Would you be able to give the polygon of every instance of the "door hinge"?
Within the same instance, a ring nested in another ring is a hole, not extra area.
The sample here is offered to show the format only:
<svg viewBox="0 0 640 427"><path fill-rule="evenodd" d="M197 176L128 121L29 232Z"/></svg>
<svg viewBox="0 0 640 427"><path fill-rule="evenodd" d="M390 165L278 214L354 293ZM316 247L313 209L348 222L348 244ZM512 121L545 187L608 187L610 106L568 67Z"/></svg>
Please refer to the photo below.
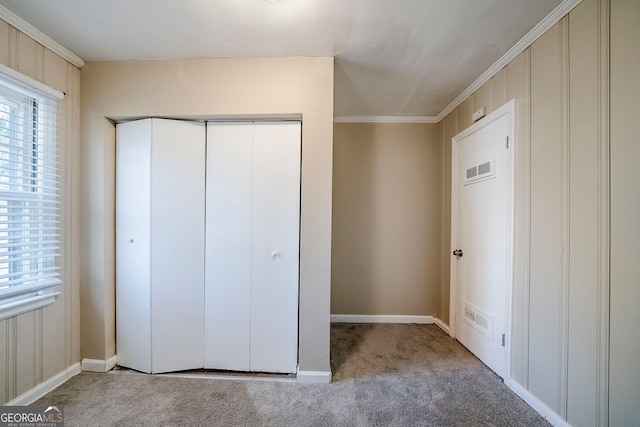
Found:
<svg viewBox="0 0 640 427"><path fill-rule="evenodd" d="M506 149L509 149L509 136L506 136L505 139L505 145Z"/></svg>
<svg viewBox="0 0 640 427"><path fill-rule="evenodd" d="M505 334L502 334L502 346L505 347Z"/></svg>

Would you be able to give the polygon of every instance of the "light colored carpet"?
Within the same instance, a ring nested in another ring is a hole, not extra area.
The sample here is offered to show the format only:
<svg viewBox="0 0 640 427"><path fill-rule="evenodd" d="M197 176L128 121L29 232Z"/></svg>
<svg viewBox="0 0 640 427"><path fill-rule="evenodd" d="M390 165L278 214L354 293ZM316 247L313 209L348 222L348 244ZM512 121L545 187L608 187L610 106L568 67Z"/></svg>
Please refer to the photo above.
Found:
<svg viewBox="0 0 640 427"><path fill-rule="evenodd" d="M66 426L398 426L547 426L546 421L508 389L499 378L456 341L451 339L434 325L371 325L337 324L331 328L331 361L334 383L308 385L286 382L228 379L200 379L147 375L119 369L105 374L81 373L35 403L41 405L55 404L64 406Z"/></svg>

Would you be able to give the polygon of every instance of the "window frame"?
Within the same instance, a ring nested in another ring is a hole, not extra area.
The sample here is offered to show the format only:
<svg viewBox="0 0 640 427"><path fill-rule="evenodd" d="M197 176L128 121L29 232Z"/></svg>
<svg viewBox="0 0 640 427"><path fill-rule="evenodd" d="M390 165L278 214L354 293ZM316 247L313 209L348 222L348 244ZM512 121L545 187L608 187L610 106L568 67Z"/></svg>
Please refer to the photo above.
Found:
<svg viewBox="0 0 640 427"><path fill-rule="evenodd" d="M63 215L60 197L63 187L63 176L58 168L61 148L58 102L64 95L0 63L0 102L8 107L0 112L0 118L11 130L1 137L0 164L0 320L53 304L61 293L61 274L57 272L62 265L63 236L61 222ZM12 212L11 203L17 208Z"/></svg>

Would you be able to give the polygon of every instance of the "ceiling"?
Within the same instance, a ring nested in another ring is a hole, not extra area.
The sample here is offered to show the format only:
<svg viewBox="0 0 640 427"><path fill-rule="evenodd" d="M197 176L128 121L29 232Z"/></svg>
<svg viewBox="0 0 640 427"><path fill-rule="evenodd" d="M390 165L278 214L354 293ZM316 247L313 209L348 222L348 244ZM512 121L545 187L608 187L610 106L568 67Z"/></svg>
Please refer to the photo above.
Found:
<svg viewBox="0 0 640 427"><path fill-rule="evenodd" d="M26 0L0 0L1 5L86 61L107 61L139 59L314 56L335 56L335 115L340 116L436 116L560 4L562 0L190 0L66 0L62 1Z"/></svg>

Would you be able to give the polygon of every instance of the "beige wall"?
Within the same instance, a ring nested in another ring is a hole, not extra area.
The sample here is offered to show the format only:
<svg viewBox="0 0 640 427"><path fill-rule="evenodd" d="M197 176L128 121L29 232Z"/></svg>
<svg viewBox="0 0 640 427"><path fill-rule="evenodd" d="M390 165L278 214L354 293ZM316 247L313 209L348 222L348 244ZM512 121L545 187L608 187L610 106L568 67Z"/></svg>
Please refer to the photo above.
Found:
<svg viewBox="0 0 640 427"><path fill-rule="evenodd" d="M609 0L585 0L439 123L441 179L444 191L438 196L442 207L439 222L442 232L439 249L437 316L447 322L448 314L449 221L451 137L469 125L471 112L485 105L488 112L512 98L516 100L516 216L511 375L516 382L572 425L606 425L608 420L609 230ZM638 226L638 205L628 205L639 178L633 163L638 161L637 140L630 133L640 130L630 112L637 95L638 37L629 39L631 27L636 37L640 26L637 2L613 0L611 21L612 51L620 56L612 59L612 124L611 130L612 166L612 266L616 261L613 251L617 248L626 255L620 258L619 269L611 269L612 361L611 425L638 424L636 402L640 400L637 356L640 346L633 329L640 320L632 304L640 297L637 292ZM636 411L634 422L616 422L630 416L628 411Z"/></svg>
<svg viewBox="0 0 640 427"><path fill-rule="evenodd" d="M64 118L61 136L64 145L63 164L63 235L62 294L53 305L34 311L0 321L0 403L5 403L58 374L66 375L65 370L75 363L80 362L79 285L78 205L77 168L79 149L79 119L80 73L77 68L0 19L0 62L65 94L61 109Z"/></svg>
<svg viewBox="0 0 640 427"><path fill-rule="evenodd" d="M438 203L438 149L437 128L434 124L342 123L334 123L332 271L331 312L335 314L394 315L433 315L435 310L437 248L436 244Z"/></svg>
<svg viewBox="0 0 640 427"><path fill-rule="evenodd" d="M640 334L637 329L640 324L640 311L637 306L640 299L640 167L640 121L637 116L640 90L640 4L637 0L611 0L611 19L611 269L610 402L610 426L640 425Z"/></svg>
<svg viewBox="0 0 640 427"><path fill-rule="evenodd" d="M82 92L81 113L83 150L81 174L82 180L82 353L84 357L104 360L115 354L114 218L115 128L112 119L139 117L186 117L219 118L301 117L303 122L302 139L302 197L301 229L299 355L300 371L329 371L329 343L331 228L333 86L333 58L285 58L281 59L237 59L109 62L86 64L81 73Z"/></svg>

